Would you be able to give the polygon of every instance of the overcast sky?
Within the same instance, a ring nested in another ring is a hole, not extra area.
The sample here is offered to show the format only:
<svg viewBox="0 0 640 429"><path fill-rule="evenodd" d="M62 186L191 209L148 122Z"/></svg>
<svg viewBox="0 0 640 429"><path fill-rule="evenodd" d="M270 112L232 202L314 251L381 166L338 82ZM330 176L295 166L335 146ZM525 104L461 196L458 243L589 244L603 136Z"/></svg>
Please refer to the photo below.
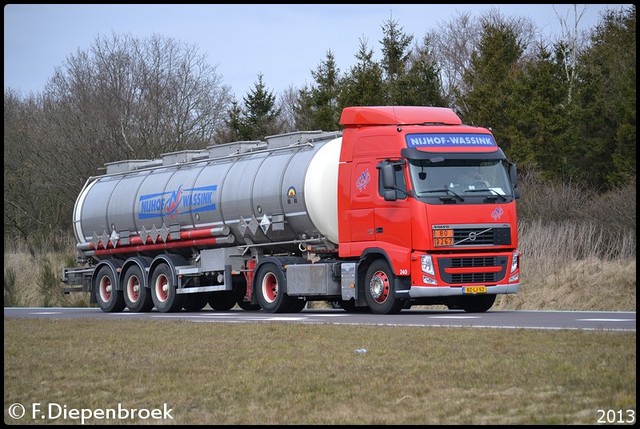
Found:
<svg viewBox="0 0 640 429"><path fill-rule="evenodd" d="M110 38L112 34L128 34L143 40L156 33L195 46L211 65L216 66L224 84L230 86L239 100L252 89L260 72L267 89L278 95L292 85L297 88L313 82L311 72L325 59L328 49L333 52L341 73L345 72L354 64L361 37L366 39L377 61L381 58L380 45L383 23L391 18L397 22L404 32L419 40L429 31L437 29L443 23L451 22L459 13L468 12L475 17L495 7L506 17L530 17L546 39L553 40L561 34L559 16L573 24L573 5L534 4L482 4L478 5L458 4L373 4L369 5L309 4L288 5L280 4L211 4L207 5L99 4L10 4L4 6L4 86L24 94L41 92L56 67L64 67L66 59L79 51L87 51L98 36ZM582 29L594 28L604 10L627 8L631 4L578 4L578 11L586 10L579 24Z"/></svg>

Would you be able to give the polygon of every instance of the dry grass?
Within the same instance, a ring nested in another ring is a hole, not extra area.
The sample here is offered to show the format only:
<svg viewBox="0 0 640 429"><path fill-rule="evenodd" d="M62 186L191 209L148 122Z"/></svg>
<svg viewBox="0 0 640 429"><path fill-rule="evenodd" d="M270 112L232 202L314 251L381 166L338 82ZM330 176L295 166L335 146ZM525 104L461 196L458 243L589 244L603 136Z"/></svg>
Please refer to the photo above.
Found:
<svg viewBox="0 0 640 429"><path fill-rule="evenodd" d="M636 248L635 231L608 233L603 228L591 223L562 222L547 224L521 221L519 227L520 249L523 253L522 262L522 289L517 295L499 296L493 308L505 310L555 310L636 311L636 267L635 252ZM47 300L53 306L89 306L89 294L79 293L64 295L62 291L63 285L45 274L52 272L59 277L64 266L72 266L74 254L50 251L34 255L23 249L5 249L5 304L9 295L13 298L9 302L19 306L44 306ZM7 292L7 287L12 284L13 292ZM325 303L313 303L316 307Z"/></svg>
<svg viewBox="0 0 640 429"><path fill-rule="evenodd" d="M4 364L5 423L13 422L6 414L10 404L54 403L71 408L115 408L119 402L126 408L172 408L174 420L153 423L205 424L597 424L597 410L623 410L636 408L636 333L465 329L449 328L384 327L276 324L230 324L128 320L39 320L5 319ZM70 420L33 420L30 413L17 424L78 423ZM92 420L88 423L124 423ZM361 348L368 349L364 355L354 351Z"/></svg>
<svg viewBox="0 0 640 429"><path fill-rule="evenodd" d="M545 226L538 222L520 222L520 248L523 254L521 263L522 277L521 291L517 295L500 296L493 308L497 309L625 311L636 311L636 280L635 233L613 234L616 240L607 237L605 231L593 224L585 223L580 224L565 222Z"/></svg>
<svg viewBox="0 0 640 429"><path fill-rule="evenodd" d="M89 305L89 295L84 293L63 294L64 285L60 281L63 267L73 266L73 254L49 251L33 254L23 250L19 251L5 251L4 255L5 299L6 303L8 286L14 291L10 293L15 306L24 306L28 307L42 306L85 307ZM13 285L9 286L12 282L7 279L9 272L15 279Z"/></svg>

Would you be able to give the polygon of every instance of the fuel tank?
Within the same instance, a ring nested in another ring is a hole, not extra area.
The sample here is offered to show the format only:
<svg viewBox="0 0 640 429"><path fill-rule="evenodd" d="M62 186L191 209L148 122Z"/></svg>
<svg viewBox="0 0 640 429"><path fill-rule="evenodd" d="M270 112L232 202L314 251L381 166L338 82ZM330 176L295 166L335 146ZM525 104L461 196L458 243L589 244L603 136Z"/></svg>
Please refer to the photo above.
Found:
<svg viewBox="0 0 640 429"><path fill-rule="evenodd" d="M74 231L78 242L77 249L81 254L98 259L129 253L145 254L168 250L191 254L193 247L213 247L254 245L273 250L294 251L306 242L338 243L337 189L338 167L342 138L339 132L330 133L314 131L269 136L263 141L238 142L211 146L204 150L168 153L156 160L130 160L107 164L107 174L90 178L76 200L73 215Z"/></svg>

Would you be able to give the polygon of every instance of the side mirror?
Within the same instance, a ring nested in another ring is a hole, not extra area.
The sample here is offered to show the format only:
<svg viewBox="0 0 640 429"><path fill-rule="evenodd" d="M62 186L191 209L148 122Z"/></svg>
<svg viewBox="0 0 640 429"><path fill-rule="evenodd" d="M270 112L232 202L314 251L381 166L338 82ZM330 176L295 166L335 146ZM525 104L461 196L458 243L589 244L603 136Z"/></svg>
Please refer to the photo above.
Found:
<svg viewBox="0 0 640 429"><path fill-rule="evenodd" d="M396 190L390 190L388 189L384 191L384 200L387 201L396 201L397 199L397 194Z"/></svg>
<svg viewBox="0 0 640 429"><path fill-rule="evenodd" d="M384 164L381 168L381 172L382 184L383 188L388 189L393 189L397 188L395 171L395 166L391 164ZM386 200L386 195L385 198Z"/></svg>
<svg viewBox="0 0 640 429"><path fill-rule="evenodd" d="M513 188L517 187L517 181L518 183L517 174L517 169L515 164L510 163L509 166L509 175Z"/></svg>

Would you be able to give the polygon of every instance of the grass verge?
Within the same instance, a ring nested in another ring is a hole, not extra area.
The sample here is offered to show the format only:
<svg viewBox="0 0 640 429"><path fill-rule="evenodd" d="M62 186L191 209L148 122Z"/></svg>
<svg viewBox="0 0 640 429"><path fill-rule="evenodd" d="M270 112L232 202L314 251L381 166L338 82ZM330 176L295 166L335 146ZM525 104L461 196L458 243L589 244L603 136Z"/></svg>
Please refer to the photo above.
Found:
<svg viewBox="0 0 640 429"><path fill-rule="evenodd" d="M31 320L4 318L4 388L5 422L22 424L81 423L78 419L33 415L34 402L46 412L48 404L57 404L53 411L77 409L146 409L171 409L171 419L88 419L84 423L234 424L598 424L599 410L636 410L636 333L444 328L342 326L272 323L235 325L207 323L153 321ZM16 402L26 406L26 415L18 421L8 416L8 407Z"/></svg>

